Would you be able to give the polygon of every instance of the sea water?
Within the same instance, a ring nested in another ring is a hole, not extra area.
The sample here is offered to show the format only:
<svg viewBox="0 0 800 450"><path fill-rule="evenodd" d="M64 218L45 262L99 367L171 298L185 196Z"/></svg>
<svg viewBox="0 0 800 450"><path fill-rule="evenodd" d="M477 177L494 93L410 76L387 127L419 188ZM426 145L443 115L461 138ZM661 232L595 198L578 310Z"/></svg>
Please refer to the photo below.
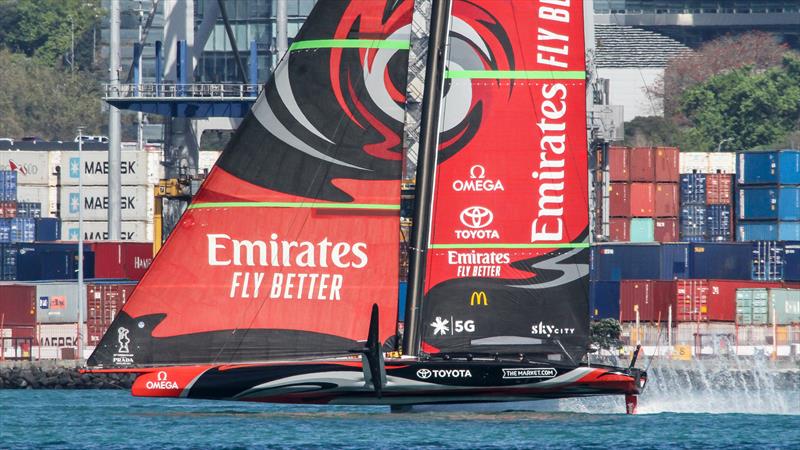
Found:
<svg viewBox="0 0 800 450"><path fill-rule="evenodd" d="M454 406L451 410L393 414L386 407L281 405L177 399L134 398L126 391L100 390L0 390L0 448L405 448L610 448L800 448L800 398L790 391L782 393L790 409L777 414L731 399L731 404L721 414L708 410L708 399L672 398L663 403L656 397L642 399L640 415L624 415L621 399L561 400L563 410L554 412L514 411L480 412ZM738 411L761 411L757 413L735 413ZM693 403L697 412L689 412Z"/></svg>

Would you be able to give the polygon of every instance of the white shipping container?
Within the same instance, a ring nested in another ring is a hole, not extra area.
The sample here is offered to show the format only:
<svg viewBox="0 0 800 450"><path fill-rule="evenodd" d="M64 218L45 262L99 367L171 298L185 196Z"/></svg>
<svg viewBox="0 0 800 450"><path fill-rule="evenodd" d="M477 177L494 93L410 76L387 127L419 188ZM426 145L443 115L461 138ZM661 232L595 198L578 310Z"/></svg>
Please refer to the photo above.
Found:
<svg viewBox="0 0 800 450"><path fill-rule="evenodd" d="M63 186L60 193L61 215L62 220L74 221L78 219L79 211L79 205L83 204L83 220L103 221L108 219L108 188L104 186L84 186L80 198L77 186ZM148 221L153 217L154 205L153 190L148 186L122 186L121 211L121 219L128 221Z"/></svg>
<svg viewBox="0 0 800 450"><path fill-rule="evenodd" d="M84 285L80 297L78 294L78 286L76 281L64 281L62 282L55 282L33 283L36 287L36 315L37 323L73 323L78 321L78 308L82 309L81 310L84 321L86 317L86 286Z"/></svg>
<svg viewBox="0 0 800 450"><path fill-rule="evenodd" d="M121 224L121 239L125 241L140 242L153 242L153 222L141 221L123 221ZM99 241L108 240L108 221L83 221L84 240ZM67 221L61 223L61 241L77 241L79 236L79 225L77 221Z"/></svg>
<svg viewBox="0 0 800 450"><path fill-rule="evenodd" d="M679 159L679 169L680 173L722 173L735 174L735 153L727 152L681 152Z"/></svg>
<svg viewBox="0 0 800 450"><path fill-rule="evenodd" d="M61 185L78 185L80 176L85 186L108 186L108 151L84 151L79 157L79 151L61 153ZM122 151L121 156L121 184L128 186L148 185L148 163L147 152L141 151ZM80 162L78 157L82 158L82 169Z"/></svg>
<svg viewBox="0 0 800 450"><path fill-rule="evenodd" d="M219 151L199 151L198 169L198 173L202 173L206 170L210 172L217 160L222 153Z"/></svg>
<svg viewBox="0 0 800 450"><path fill-rule="evenodd" d="M0 170L14 170L18 172L18 184L28 186L33 185L48 186L54 186L58 183L54 171L60 157L60 152L56 151L25 151L5 150L0 152Z"/></svg>
<svg viewBox="0 0 800 450"><path fill-rule="evenodd" d="M162 153L160 148L155 146L146 146L147 162L147 185L157 185L160 180L164 178L164 167L161 163L162 157Z"/></svg>
<svg viewBox="0 0 800 450"><path fill-rule="evenodd" d="M58 195L58 190L55 186L39 185L17 185L17 202L37 202L42 204L42 216L55 217L57 210Z"/></svg>
<svg viewBox="0 0 800 450"><path fill-rule="evenodd" d="M40 359L62 359L61 348L75 348L79 342L79 331L77 323L65 323L63 324L39 324L35 330L37 338L35 344L39 344L32 349L32 357ZM80 328L80 336L86 336L86 326L84 322Z"/></svg>

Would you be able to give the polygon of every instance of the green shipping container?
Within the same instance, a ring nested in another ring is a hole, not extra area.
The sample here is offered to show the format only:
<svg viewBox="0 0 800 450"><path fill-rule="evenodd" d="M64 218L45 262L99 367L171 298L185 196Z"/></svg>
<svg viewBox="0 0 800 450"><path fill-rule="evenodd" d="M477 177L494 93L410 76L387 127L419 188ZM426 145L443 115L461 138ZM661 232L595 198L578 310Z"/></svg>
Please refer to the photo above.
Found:
<svg viewBox="0 0 800 450"><path fill-rule="evenodd" d="M655 221L651 218L632 218L630 228L630 242L654 242L655 240L654 232L655 228Z"/></svg>
<svg viewBox="0 0 800 450"><path fill-rule="evenodd" d="M768 323L768 310L767 306L769 297L768 289L760 288L741 288L736 290L736 300L737 322L743 325L763 325Z"/></svg>
<svg viewBox="0 0 800 450"><path fill-rule="evenodd" d="M769 300L770 308L769 313L770 323L773 323L773 310L775 315L774 322L779 325L785 325L800 322L800 290L792 289L769 289Z"/></svg>

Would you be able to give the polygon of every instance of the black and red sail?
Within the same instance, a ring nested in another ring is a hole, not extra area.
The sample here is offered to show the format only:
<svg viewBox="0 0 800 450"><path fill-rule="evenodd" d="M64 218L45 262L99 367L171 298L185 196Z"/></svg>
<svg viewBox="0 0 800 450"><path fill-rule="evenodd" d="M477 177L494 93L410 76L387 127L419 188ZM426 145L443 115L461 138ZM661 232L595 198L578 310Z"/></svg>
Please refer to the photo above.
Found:
<svg viewBox="0 0 800 450"><path fill-rule="evenodd" d="M448 68L443 104L433 213L421 323L422 349L427 352L522 353L579 361L586 352L588 328L588 233L587 158L583 19L582 2L535 2L519 0L454 0L450 35Z"/></svg>
<svg viewBox="0 0 800 450"><path fill-rule="evenodd" d="M397 311L399 199L402 153L401 148L412 1L322 0L316 6L250 113L222 154L219 161L131 297L90 358L89 365L111 366L254 361L342 355L366 337L371 305L380 304L380 339L387 340L394 332Z"/></svg>

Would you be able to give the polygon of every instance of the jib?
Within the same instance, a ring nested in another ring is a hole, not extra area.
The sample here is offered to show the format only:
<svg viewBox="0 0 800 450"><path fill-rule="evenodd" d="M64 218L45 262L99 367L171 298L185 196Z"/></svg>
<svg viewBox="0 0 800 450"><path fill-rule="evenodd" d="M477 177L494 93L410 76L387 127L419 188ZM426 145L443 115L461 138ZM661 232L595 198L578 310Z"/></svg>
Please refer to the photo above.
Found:
<svg viewBox="0 0 800 450"><path fill-rule="evenodd" d="M85 164L85 173L90 174L108 174L109 170L109 163L106 161L87 161ZM121 170L121 174L136 174L135 165L137 161L120 161Z"/></svg>
<svg viewBox="0 0 800 450"><path fill-rule="evenodd" d="M109 205L108 196L92 196L90 197L86 197L84 203L84 209L108 209ZM122 196L121 201L121 209L134 209L135 196Z"/></svg>

